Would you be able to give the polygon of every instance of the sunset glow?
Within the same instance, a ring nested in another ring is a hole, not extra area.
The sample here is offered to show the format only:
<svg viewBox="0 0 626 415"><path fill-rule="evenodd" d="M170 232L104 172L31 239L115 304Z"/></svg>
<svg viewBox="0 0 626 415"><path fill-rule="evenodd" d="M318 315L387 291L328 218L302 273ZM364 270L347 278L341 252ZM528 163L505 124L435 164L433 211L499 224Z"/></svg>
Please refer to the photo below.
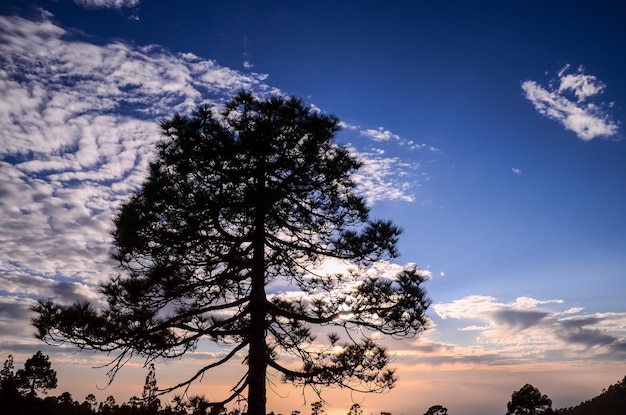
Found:
<svg viewBox="0 0 626 415"><path fill-rule="evenodd" d="M399 381L389 393L367 395L332 389L324 393L327 415L346 415L352 403L360 403L365 414L419 415L439 403L453 414L478 415L504 413L512 392L529 382L551 398L554 408L573 406L596 395L626 375L626 144L624 140L626 8L617 1L575 2L329 2L180 2L136 0L7 1L0 5L0 341L0 360L13 354L17 368L38 350L49 356L60 382L49 396L68 391L79 401L92 392L100 401L113 394L120 403L141 392L147 369L141 359L131 359L108 388L107 365L114 357L64 346L50 347L34 338L30 309L40 297L66 303L89 301L96 307L104 305L99 285L117 271L110 257L112 215L142 183L159 138L159 121L178 112L186 115L201 103L219 106L238 91L299 96L314 108L339 116L343 127L336 138L364 163L354 179L376 218L386 218L402 227L399 258L374 265L389 276L415 263L427 279L425 286L431 301L428 330L409 340L384 339ZM211 357L222 356L229 351L204 341L180 360L155 362L159 386L166 387L184 380ZM307 415L316 394L283 384L280 377L269 371L268 410L285 415L297 410ZM224 397L245 371L239 362L215 369L189 389L216 401ZM317 264L319 277L345 273L345 285L351 287L350 268L338 260ZM267 287L269 296L303 296L292 286L277 282ZM365 330L354 336L374 336Z"/></svg>

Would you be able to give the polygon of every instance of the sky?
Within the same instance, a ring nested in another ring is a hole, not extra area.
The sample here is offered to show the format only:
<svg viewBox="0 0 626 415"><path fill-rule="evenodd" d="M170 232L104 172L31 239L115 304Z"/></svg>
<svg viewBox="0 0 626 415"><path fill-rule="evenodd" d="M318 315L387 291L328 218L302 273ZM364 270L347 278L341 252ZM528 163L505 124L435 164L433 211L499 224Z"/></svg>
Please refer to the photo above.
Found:
<svg viewBox="0 0 626 415"><path fill-rule="evenodd" d="M29 307L42 297L64 302L88 300L102 306L98 287L115 269L108 256L112 215L128 195L140 188L155 143L159 140L158 121L177 113L188 113L201 103L218 105L243 88L265 97L270 94L295 95L323 111L337 115L345 127L336 137L365 163L357 179L375 217L390 219L403 228L398 264L414 263L430 274L426 286L432 301L429 329L417 338L387 343L399 379L396 387L384 395L356 395L336 389L325 394L328 415L345 414L354 402L360 403L366 413L421 414L438 403L454 414L503 414L512 393L528 382L550 397L555 408L576 405L626 376L626 143L624 139L626 95L626 5L620 1L452 1L432 2L374 1L262 2L247 1L79 0L2 0L0 16L0 361L13 354L17 369L38 349L48 355L59 376L59 387L52 394L69 391L77 401L94 392L99 401L112 394L121 402L141 393L147 370L139 360L130 362L107 389L106 369L93 368L107 362L107 356L46 345L34 338ZM267 409L286 414L296 409L308 414L302 394L272 377ZM157 363L157 379L161 387L183 380L210 352L201 350L178 361ZM240 367L224 367L191 390L218 401Z"/></svg>

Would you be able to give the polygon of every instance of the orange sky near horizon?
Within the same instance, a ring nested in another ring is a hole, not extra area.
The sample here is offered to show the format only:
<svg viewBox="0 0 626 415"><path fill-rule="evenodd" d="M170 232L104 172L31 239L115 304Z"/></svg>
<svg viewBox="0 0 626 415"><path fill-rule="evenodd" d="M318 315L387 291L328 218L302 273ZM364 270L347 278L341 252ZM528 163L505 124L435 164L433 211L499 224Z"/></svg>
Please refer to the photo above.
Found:
<svg viewBox="0 0 626 415"><path fill-rule="evenodd" d="M432 405L441 405L447 408L451 414L466 414L470 415L503 413L512 393L528 382L551 398L555 409L572 406L598 395L609 386L621 380L626 373L626 365L615 364L589 365L583 363L563 364L545 363L509 367L468 364L448 364L436 366L427 364L405 365L396 364L398 381L391 391L381 394L361 394L335 388L325 391L322 396L327 402L325 408L327 415L346 415L353 403L359 403L366 415L390 412L394 415L421 415ZM102 364L104 356L84 352L67 356L68 360L56 361L51 359L52 367L57 370L58 388L48 393L49 396L57 396L66 391L70 392L74 400L81 402L92 392L100 403L110 396L114 396L118 405L133 396L141 396L143 385L147 371L140 362L132 362L120 370L112 384L107 387L106 369L89 367L89 356L93 356L92 366ZM309 391L303 397L301 389L282 384L279 379L269 376L268 399L267 410L277 414L290 415L294 410L306 415L310 412L310 404L318 400L317 396ZM224 398L236 380L235 372L242 369L232 365L222 367L206 376L202 382L194 384L188 391L189 395L203 395L210 400L215 401ZM165 387L183 379L185 374L191 373L195 359L184 359L156 364L157 383L161 387ZM15 363L16 370L23 366L23 356L16 356ZM244 403L227 405L229 409L245 409ZM163 404L170 403L174 393L161 398Z"/></svg>

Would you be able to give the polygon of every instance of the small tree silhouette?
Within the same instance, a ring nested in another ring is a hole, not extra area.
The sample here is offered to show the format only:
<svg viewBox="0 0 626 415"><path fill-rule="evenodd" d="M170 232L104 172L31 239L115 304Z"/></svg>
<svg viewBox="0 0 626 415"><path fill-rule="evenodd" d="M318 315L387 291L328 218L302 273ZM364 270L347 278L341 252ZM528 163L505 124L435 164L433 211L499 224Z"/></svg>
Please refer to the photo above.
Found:
<svg viewBox="0 0 626 415"><path fill-rule="evenodd" d="M0 371L0 391L4 394L10 393L10 392L15 390L16 386L16 380L14 370L14 363L13 356L9 355L7 359L4 363L2 371Z"/></svg>
<svg viewBox="0 0 626 415"><path fill-rule="evenodd" d="M430 407L424 415L448 415L448 409L444 407L441 405L435 405Z"/></svg>
<svg viewBox="0 0 626 415"><path fill-rule="evenodd" d="M16 374L17 388L21 391L26 392L31 398L36 396L36 391L40 390L45 393L48 390L57 388L57 380L56 371L51 368L51 364L48 356L44 356L41 351L39 351L26 361L23 369L18 370Z"/></svg>
<svg viewBox="0 0 626 415"><path fill-rule="evenodd" d="M347 415L363 415L363 409L362 409L360 404L358 403L354 403L351 407Z"/></svg>
<svg viewBox="0 0 626 415"><path fill-rule="evenodd" d="M507 415L528 415L553 414L552 407L551 409L552 401L546 395L542 395L538 389L529 384L525 384L520 390L513 392L511 400L507 405Z"/></svg>
<svg viewBox="0 0 626 415"><path fill-rule="evenodd" d="M322 415L326 412L324 409L324 402L322 401L316 401L311 403L311 415Z"/></svg>
<svg viewBox="0 0 626 415"><path fill-rule="evenodd" d="M155 413L161 408L161 403L157 396L158 388L157 389L156 370L154 364L151 363L149 366L149 370L146 378L145 383L143 388L142 397L145 403L144 404L148 411L148 413Z"/></svg>

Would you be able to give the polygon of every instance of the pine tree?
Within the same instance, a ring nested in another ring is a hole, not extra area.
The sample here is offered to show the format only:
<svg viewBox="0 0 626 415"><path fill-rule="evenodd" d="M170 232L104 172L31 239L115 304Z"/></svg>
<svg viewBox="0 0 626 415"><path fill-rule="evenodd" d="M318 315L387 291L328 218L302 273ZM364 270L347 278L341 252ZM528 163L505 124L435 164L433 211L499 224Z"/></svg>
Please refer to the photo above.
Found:
<svg viewBox="0 0 626 415"><path fill-rule="evenodd" d="M57 378L55 370L51 368L51 364L48 356L44 356L40 350L26 361L23 369L18 370L16 374L17 389L24 392L31 398L36 396L36 391L40 390L45 393L46 391L57 387Z"/></svg>
<svg viewBox="0 0 626 415"><path fill-rule="evenodd" d="M128 356L137 354L149 360L178 357L194 349L202 338L232 346L224 358L203 365L196 374L167 390L187 386L213 368L245 354L246 372L233 388L231 395L213 405L222 406L248 390L248 414L265 415L267 368L282 374L284 381L320 392L324 387L339 386L366 392L389 390L396 380L387 351L373 341L370 332L409 338L424 330L429 301L422 286L424 273L411 266L394 275L385 274L374 265L398 257L397 243L401 230L390 221L370 218L364 198L357 193L354 176L361 164L349 150L333 141L340 125L337 118L312 109L297 98L260 99L242 91L222 108L200 107L191 117L175 116L160 123L164 137L143 188L125 203L114 221L114 255L123 271L102 287L109 307L99 312L86 303L66 306L42 300L35 309L39 316L34 321L41 338L51 343L68 341L80 347L119 353L112 364L112 377ZM350 271L321 275L315 270L328 258L352 264ZM331 333L324 348L318 347L314 327L335 326L345 334ZM303 363L300 370L283 362L295 357Z"/></svg>

